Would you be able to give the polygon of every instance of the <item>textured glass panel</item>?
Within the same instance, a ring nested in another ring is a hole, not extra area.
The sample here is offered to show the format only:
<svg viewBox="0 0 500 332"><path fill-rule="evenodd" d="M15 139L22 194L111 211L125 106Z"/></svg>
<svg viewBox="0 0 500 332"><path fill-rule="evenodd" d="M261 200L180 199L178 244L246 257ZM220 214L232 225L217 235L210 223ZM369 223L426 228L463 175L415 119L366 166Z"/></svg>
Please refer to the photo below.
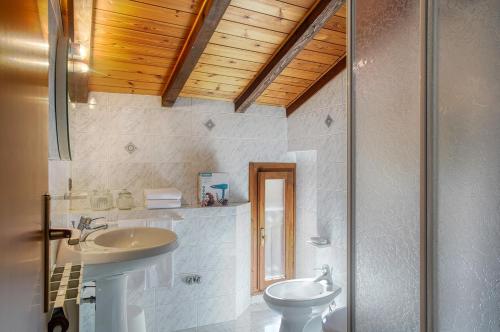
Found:
<svg viewBox="0 0 500 332"><path fill-rule="evenodd" d="M435 125L435 176L436 200L434 206L434 269L435 273L434 288L434 329L441 332L500 331L500 33L500 0L473 0L449 1L439 0L437 4L438 14L436 22L435 61L436 70L435 91L436 112Z"/></svg>
<svg viewBox="0 0 500 332"><path fill-rule="evenodd" d="M355 134L355 209L354 213L355 221L355 331L417 331L419 327L419 80L419 1L385 0L355 0L355 16L353 76L353 102Z"/></svg>
<svg viewBox="0 0 500 332"><path fill-rule="evenodd" d="M284 211L285 204L284 201L285 197L284 191L285 181L282 179L267 179L265 182L265 261L265 279L268 280L284 278L285 274L284 261Z"/></svg>

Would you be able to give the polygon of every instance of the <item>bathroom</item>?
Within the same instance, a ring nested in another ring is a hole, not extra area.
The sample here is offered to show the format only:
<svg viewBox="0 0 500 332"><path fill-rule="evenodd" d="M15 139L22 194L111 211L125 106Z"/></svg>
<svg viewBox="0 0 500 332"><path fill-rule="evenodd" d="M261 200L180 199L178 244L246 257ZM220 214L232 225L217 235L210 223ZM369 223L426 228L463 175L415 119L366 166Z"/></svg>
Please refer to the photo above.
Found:
<svg viewBox="0 0 500 332"><path fill-rule="evenodd" d="M198 332L500 331L500 208L500 83L499 2L494 0L469 1L279 0L30 0L18 3L1 3L1 29L2 170L0 292L5 300L0 306L0 331L165 332Z"/></svg>

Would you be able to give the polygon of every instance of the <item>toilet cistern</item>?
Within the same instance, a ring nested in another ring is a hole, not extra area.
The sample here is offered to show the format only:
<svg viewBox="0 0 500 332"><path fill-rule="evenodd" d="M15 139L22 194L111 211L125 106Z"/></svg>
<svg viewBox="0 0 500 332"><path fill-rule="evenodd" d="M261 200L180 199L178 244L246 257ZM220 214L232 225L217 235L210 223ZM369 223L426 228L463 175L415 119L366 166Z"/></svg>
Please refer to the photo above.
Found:
<svg viewBox="0 0 500 332"><path fill-rule="evenodd" d="M319 270L321 271L321 275L320 275L314 279L314 282L326 281L326 283L328 286L332 286L333 284L333 280L330 266L327 264L325 264L320 268L314 270Z"/></svg>

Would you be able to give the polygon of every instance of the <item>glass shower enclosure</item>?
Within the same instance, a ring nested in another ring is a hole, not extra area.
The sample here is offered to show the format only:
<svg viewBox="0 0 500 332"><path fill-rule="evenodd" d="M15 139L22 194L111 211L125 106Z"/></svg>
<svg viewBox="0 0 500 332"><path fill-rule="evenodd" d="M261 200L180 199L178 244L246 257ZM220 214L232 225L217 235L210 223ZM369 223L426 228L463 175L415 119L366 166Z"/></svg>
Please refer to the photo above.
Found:
<svg viewBox="0 0 500 332"><path fill-rule="evenodd" d="M386 0L353 0L349 2L350 26L350 189L350 270L350 320L352 331L438 331L443 332L500 331L500 0Z"/></svg>
<svg viewBox="0 0 500 332"><path fill-rule="evenodd" d="M432 234L433 272L432 313L434 320L434 331L500 331L500 0L457 1L435 1L433 10L434 40L434 78L432 87L433 143L433 185Z"/></svg>

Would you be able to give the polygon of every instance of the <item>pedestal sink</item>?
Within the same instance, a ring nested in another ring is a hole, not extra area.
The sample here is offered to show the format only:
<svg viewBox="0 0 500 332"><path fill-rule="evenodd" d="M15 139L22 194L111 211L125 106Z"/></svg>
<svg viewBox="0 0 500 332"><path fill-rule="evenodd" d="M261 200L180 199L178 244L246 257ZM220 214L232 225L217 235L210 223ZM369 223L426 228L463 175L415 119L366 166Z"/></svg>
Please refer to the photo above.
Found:
<svg viewBox="0 0 500 332"><path fill-rule="evenodd" d="M58 249L57 264L61 265L69 262L84 264L84 281L96 281L96 332L123 332L128 331L127 324L127 306L126 295L127 277L126 272L144 269L158 261L163 254L173 251L177 248L177 237L175 233L166 229L137 227L139 228L120 228L98 231L88 236L85 241L75 245L69 245L67 241L63 241Z"/></svg>

